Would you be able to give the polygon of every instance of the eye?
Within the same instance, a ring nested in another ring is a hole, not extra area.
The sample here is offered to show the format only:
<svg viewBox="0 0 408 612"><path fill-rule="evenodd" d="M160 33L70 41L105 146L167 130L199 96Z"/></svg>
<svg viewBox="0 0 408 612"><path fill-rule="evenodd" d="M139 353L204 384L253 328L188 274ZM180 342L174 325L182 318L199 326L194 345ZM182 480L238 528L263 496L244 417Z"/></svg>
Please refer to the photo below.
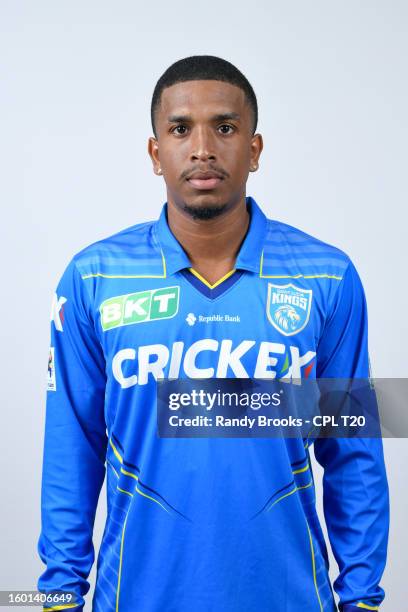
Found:
<svg viewBox="0 0 408 612"><path fill-rule="evenodd" d="M185 125L180 124L171 129L172 134L173 133L177 133L179 135L184 135L185 132L179 132L181 131L176 132L176 130L185 130L187 129Z"/></svg>
<svg viewBox="0 0 408 612"><path fill-rule="evenodd" d="M221 124L218 129L222 129L227 128L228 130L232 130L232 132L230 131L224 131L221 133L226 134L232 133L235 129L232 125L226 124Z"/></svg>

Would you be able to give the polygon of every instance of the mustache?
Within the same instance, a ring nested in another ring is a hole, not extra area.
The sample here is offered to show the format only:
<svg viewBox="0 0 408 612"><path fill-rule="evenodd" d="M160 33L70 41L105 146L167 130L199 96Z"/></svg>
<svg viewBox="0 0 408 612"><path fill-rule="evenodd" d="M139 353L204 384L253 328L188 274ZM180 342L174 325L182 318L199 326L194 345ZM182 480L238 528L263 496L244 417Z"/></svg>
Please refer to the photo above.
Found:
<svg viewBox="0 0 408 612"><path fill-rule="evenodd" d="M181 179L185 179L192 174L196 172L216 172L220 174L225 178L229 176L229 174L223 169L219 167L215 166L209 166L207 167L194 167L189 169L182 172L180 176Z"/></svg>

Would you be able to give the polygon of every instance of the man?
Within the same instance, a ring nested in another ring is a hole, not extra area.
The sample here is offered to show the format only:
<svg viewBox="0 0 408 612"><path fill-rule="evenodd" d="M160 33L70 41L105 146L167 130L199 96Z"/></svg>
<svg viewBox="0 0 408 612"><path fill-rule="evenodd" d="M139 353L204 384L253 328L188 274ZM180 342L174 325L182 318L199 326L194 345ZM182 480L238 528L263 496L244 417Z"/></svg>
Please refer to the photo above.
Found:
<svg viewBox="0 0 408 612"><path fill-rule="evenodd" d="M74 591L79 602L55 606L51 609L82 608L89 585L87 578L94 559L92 532L96 506L106 469L108 514L97 565L97 579L92 609L96 611L144 612L331 611L336 608L328 575L328 556L315 508L315 491L309 456L312 439L222 438L166 438L157 436L156 393L158 379L368 377L367 314L363 289L354 265L345 253L288 225L267 219L253 198L245 196L248 173L257 170L263 144L257 126L257 99L247 79L230 63L214 56L194 56L177 61L160 77L153 95L151 112L154 135L147 146L155 173L164 177L168 197L158 221L138 224L88 247L75 256L61 278L53 304L51 362L47 406L42 493L42 529L38 550L47 567L38 582L39 591ZM334 584L343 612L377 610L385 594L379 584L385 564L388 529L388 494L381 439L317 439L313 445L317 460L324 468L324 512L331 544L340 572ZM286 318L273 307L274 295L296 304Z"/></svg>

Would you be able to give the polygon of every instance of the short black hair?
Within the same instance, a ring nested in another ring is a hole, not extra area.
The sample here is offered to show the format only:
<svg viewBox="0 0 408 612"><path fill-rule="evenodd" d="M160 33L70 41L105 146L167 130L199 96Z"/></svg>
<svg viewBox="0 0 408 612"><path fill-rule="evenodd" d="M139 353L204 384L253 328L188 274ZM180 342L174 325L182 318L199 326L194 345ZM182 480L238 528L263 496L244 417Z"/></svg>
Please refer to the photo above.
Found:
<svg viewBox="0 0 408 612"><path fill-rule="evenodd" d="M177 83L195 80L216 80L226 82L237 86L243 90L252 111L253 117L253 134L255 133L258 121L258 109L256 96L251 85L245 76L233 64L226 60L212 55L196 55L181 59L172 64L162 75L156 84L153 94L151 104L151 122L154 135L157 137L155 122L155 114L160 104L162 93L164 89Z"/></svg>

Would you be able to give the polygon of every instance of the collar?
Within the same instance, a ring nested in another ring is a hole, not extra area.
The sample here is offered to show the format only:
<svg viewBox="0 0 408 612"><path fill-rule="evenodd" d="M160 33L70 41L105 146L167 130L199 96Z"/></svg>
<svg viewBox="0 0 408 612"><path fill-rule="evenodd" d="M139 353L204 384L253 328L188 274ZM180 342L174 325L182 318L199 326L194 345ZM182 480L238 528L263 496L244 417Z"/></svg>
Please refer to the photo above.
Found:
<svg viewBox="0 0 408 612"><path fill-rule="evenodd" d="M260 269L260 262L264 239L267 227L267 218L254 199L250 195L246 199L247 208L250 215L250 220L249 227L236 259L235 269L242 269L258 273ZM161 246L166 265L167 275L171 275L183 269L192 267L191 262L186 252L170 230L167 219L167 201L163 206L160 216L155 225L156 235Z"/></svg>

